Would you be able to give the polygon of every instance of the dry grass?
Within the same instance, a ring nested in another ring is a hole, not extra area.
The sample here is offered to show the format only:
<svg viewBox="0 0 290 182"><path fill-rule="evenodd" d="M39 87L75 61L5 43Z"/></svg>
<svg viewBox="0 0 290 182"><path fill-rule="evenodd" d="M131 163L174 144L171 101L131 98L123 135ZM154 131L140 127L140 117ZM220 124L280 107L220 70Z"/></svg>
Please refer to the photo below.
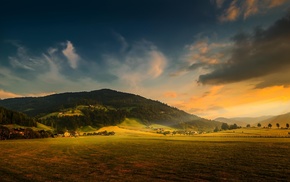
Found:
<svg viewBox="0 0 290 182"><path fill-rule="evenodd" d="M228 130L214 133L204 134L200 136L224 136L243 137L290 137L290 135L287 133L290 132L290 129L285 129L271 128L273 129L267 128L240 128L242 129Z"/></svg>
<svg viewBox="0 0 290 182"><path fill-rule="evenodd" d="M121 136L96 136L72 138L66 138L0 141L0 171L1 181L116 181L220 181L224 180L235 181L287 181L290 170L290 161L289 157L290 145L290 138L241 138L213 137L182 137L141 135L141 133L134 135L126 136L124 132ZM119 128L107 128L108 131L113 129L117 132L123 130Z"/></svg>
<svg viewBox="0 0 290 182"><path fill-rule="evenodd" d="M109 132L109 131L113 131L116 132L115 136L141 136L139 137L144 136L160 136L160 134L155 133L157 132L153 132L150 130L151 131L146 131L139 129L141 130L136 130L128 128L121 128L118 126L106 126L108 127L104 127L98 130L97 132L105 131L105 130Z"/></svg>

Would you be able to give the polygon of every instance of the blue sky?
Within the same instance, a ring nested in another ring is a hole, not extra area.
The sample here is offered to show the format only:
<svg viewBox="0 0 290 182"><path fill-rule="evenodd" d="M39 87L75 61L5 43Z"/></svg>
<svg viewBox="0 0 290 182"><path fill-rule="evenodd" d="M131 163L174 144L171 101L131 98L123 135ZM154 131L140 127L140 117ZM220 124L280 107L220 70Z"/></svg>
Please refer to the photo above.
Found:
<svg viewBox="0 0 290 182"><path fill-rule="evenodd" d="M68 1L2 0L0 10L0 98L6 98L24 96L40 96L54 93L78 91L87 91L106 88L138 94L148 98L164 102L193 114L212 119L219 116L256 116L289 112L290 100L289 92L290 78L289 72L290 64L290 23L289 11L290 1L284 0L205 0L201 1L185 0L181 1L171 0L124 1L120 0L92 1L87 0L79 1Z"/></svg>

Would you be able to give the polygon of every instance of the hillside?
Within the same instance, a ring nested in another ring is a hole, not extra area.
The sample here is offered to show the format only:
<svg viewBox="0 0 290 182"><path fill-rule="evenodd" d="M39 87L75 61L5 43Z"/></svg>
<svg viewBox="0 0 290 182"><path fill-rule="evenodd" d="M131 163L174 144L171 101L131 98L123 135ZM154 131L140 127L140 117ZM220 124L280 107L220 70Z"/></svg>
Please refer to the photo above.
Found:
<svg viewBox="0 0 290 182"><path fill-rule="evenodd" d="M226 118L220 117L215 119L215 121L217 121L229 124L229 125L236 124L239 126L246 127L246 125L250 124L252 126L257 126L258 123L265 120L270 118L274 116L262 116L260 117L240 117L230 118Z"/></svg>
<svg viewBox="0 0 290 182"><path fill-rule="evenodd" d="M39 119L42 123L59 129L60 128L75 129L84 126L90 126L98 128L111 125L117 125L124 121L127 118L136 118L143 124L147 125L158 124L177 128L190 129L192 128L202 130L213 130L216 126L220 126L221 123L204 119L194 115L189 114L176 108L171 107L161 102L148 99L137 95L106 89L105 89L88 92L64 93L51 95L42 97L36 97L16 98L0 100L0 106L22 112Z"/></svg>
<svg viewBox="0 0 290 182"><path fill-rule="evenodd" d="M24 126L35 127L37 126L37 122L32 118L29 117L25 114L10 110L6 109L7 108L0 107L0 125L12 125L12 124Z"/></svg>
<svg viewBox="0 0 290 182"><path fill-rule="evenodd" d="M230 118L218 117L220 118L216 118L215 121L218 121L223 123L227 123L229 125L238 124L236 125L244 127L248 124L246 122L240 121Z"/></svg>
<svg viewBox="0 0 290 182"><path fill-rule="evenodd" d="M261 121L260 123L262 127L266 127L269 125L267 124L272 124L272 127L275 128L276 128L276 124L279 123L280 127L281 127L285 128L287 123L290 124L290 113L285 113L287 114L284 114L272 117L268 119Z"/></svg>
<svg viewBox="0 0 290 182"><path fill-rule="evenodd" d="M241 121L248 124L253 125L253 126L257 123L272 117L274 116L261 116L259 117L239 117L231 118L237 121Z"/></svg>

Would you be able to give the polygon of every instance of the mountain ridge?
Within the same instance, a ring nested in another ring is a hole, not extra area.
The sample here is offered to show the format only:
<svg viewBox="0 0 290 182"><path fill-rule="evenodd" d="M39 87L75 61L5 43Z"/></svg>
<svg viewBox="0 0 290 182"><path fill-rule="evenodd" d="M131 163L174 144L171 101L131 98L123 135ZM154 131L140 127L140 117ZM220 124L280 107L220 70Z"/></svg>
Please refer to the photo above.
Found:
<svg viewBox="0 0 290 182"><path fill-rule="evenodd" d="M256 126L260 123L262 127L266 127L269 125L267 124L272 124L272 126L276 126L277 123L279 123L281 127L285 127L286 123L290 124L290 112L288 113L282 114L274 116L270 116L250 117L237 117L229 118L219 117L213 120L215 120L221 122L223 122L229 124L236 124L240 126L245 127L249 124L251 126Z"/></svg>
<svg viewBox="0 0 290 182"><path fill-rule="evenodd" d="M280 126L281 127L285 128L287 123L290 124L290 112L287 113L278 115L277 115L270 118L264 120L260 122L260 123L262 127L266 127L269 125L267 124L272 124L272 127L276 127L277 122Z"/></svg>
<svg viewBox="0 0 290 182"><path fill-rule="evenodd" d="M43 123L49 125L56 125L67 128L69 127L73 128L85 125L91 125L97 127L111 125L116 125L126 118L136 118L145 124L159 124L177 127L178 128L197 128L201 130L212 130L217 126L222 124L218 122L205 119L192 114L187 113L174 107L169 106L159 101L155 101L141 96L129 93L121 92L109 89L103 89L84 92L68 92L39 97L30 97L16 98L0 100L0 105L9 109L15 110L37 118L42 118L52 113L71 113L71 115L60 116L54 115L46 118L42 120ZM78 115L74 114L76 111L82 113Z"/></svg>

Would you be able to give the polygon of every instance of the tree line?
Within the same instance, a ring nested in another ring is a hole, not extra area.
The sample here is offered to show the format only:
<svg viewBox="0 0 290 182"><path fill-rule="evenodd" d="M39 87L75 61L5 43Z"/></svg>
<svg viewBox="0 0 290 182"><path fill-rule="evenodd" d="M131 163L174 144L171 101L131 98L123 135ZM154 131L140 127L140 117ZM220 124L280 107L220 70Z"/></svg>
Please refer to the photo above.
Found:
<svg viewBox="0 0 290 182"><path fill-rule="evenodd" d="M96 128L100 128L104 126L115 125L120 124L125 119L128 112L125 110L101 110L95 109L85 108L81 110L83 114L84 115L64 116L53 116L42 119L40 119L40 122L48 126L50 126L54 128L59 132L63 132L67 130L75 130L83 126L87 126L89 125Z"/></svg>
<svg viewBox="0 0 290 182"><path fill-rule="evenodd" d="M272 128L272 124L270 122L268 125L268 128ZM285 127L288 129L290 125L288 124L290 123L286 123ZM280 128L280 124L278 123L276 123L276 127L279 128ZM257 127L261 127L262 126L259 122L257 125Z"/></svg>
<svg viewBox="0 0 290 182"><path fill-rule="evenodd" d="M0 126L0 140L17 139L26 139L43 138L54 137L53 133L50 131L46 131L42 130L36 131L31 128L11 128L9 129L8 127L4 126Z"/></svg>
<svg viewBox="0 0 290 182"><path fill-rule="evenodd" d="M37 125L37 123L35 119L27 116L26 114L21 113L14 111L9 110L2 107L0 107L0 125L4 125L15 124L23 126L36 127Z"/></svg>
<svg viewBox="0 0 290 182"><path fill-rule="evenodd" d="M241 128L241 126L236 125L238 124L229 125L226 123L222 123L220 130L217 126L214 130L214 132L217 132L221 130L229 130Z"/></svg>

